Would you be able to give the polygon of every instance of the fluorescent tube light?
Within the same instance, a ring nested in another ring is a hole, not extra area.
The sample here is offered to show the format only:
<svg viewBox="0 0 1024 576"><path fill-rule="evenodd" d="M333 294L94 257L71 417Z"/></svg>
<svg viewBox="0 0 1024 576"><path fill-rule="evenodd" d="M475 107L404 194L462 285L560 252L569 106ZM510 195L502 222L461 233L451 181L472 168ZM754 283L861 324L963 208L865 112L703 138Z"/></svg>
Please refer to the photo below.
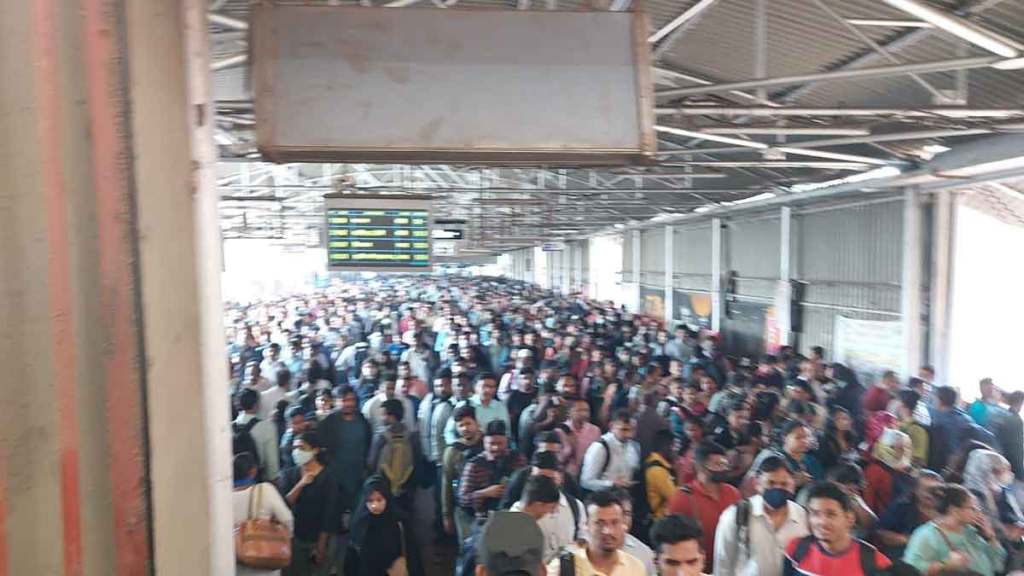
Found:
<svg viewBox="0 0 1024 576"><path fill-rule="evenodd" d="M760 149L768 149L768 145L758 142L741 139L709 134L660 125L656 125L655 130L662 132L687 137L753 148ZM699 153L699 150L694 151Z"/></svg>
<svg viewBox="0 0 1024 576"><path fill-rule="evenodd" d="M936 27L956 36L963 40L1006 58L1016 58L1020 55L1017 49L996 35L971 24L957 17L927 5L917 0L883 0L887 4L932 24Z"/></svg>

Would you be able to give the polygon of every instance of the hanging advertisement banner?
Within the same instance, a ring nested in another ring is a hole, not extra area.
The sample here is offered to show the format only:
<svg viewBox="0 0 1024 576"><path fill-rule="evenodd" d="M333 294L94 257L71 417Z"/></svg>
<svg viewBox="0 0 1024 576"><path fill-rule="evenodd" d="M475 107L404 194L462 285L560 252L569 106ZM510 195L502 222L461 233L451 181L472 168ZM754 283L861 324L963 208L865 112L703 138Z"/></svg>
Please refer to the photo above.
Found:
<svg viewBox="0 0 1024 576"><path fill-rule="evenodd" d="M675 290L673 294L673 301L676 311L676 319L679 323L686 324L695 329L709 329L711 325L711 295L706 293L697 293Z"/></svg>
<svg viewBox="0 0 1024 576"><path fill-rule="evenodd" d="M845 364L854 371L866 386L876 382L886 370L893 370L902 375L906 374L904 347L903 324L898 321L881 321L854 319L836 315L833 344L835 361Z"/></svg>

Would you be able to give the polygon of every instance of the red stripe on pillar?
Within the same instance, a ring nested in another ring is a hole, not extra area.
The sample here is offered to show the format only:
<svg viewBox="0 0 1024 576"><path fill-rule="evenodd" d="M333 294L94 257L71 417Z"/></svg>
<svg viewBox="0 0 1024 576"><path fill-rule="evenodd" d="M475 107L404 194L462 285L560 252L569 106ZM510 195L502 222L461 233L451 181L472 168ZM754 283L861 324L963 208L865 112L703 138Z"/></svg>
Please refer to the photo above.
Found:
<svg viewBox="0 0 1024 576"><path fill-rule="evenodd" d="M136 235L132 185L128 106L126 99L127 53L122 47L127 43L121 23L124 0L83 0L85 61L92 154L93 179L96 207L103 316L102 322L109 340L105 362L109 458L114 512L115 575L136 576L149 573L148 507L145 496L146 446L142 405L144 361L140 356L141 319L136 310L137 286L134 267Z"/></svg>
<svg viewBox="0 0 1024 576"><path fill-rule="evenodd" d="M38 125L48 247L48 283L51 320L53 376L56 390L63 541L64 576L80 576L82 572L81 507L79 488L78 445L79 441L71 287L70 248L68 229L68 200L64 180L61 127L62 123L61 94L58 68L58 33L54 0L36 0L33 4L33 38L35 61L35 94L38 104Z"/></svg>

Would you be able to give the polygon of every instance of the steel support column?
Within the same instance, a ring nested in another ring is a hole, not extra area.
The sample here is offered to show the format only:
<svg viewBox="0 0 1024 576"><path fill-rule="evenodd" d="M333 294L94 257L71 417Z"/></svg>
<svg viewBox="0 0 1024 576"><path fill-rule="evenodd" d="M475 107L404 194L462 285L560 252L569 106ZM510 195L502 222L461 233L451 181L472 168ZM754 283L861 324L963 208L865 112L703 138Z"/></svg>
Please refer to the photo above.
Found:
<svg viewBox="0 0 1024 576"><path fill-rule="evenodd" d="M666 225L664 229L664 293L665 319L666 325L670 325L673 321L675 308L674 297L674 226L670 225Z"/></svg>
<svg viewBox="0 0 1024 576"><path fill-rule="evenodd" d="M723 227L721 218L713 218L711 224L712 239L711 246L711 283L710 287L712 308L711 329L716 332L720 332L722 328L723 304L722 260L723 252L722 246L723 234Z"/></svg>
<svg viewBox="0 0 1024 576"><path fill-rule="evenodd" d="M929 361L936 369L936 385L945 385L949 383L948 377L952 282L955 212L953 191L944 190L934 194L932 245L932 272L930 286L930 296Z"/></svg>
<svg viewBox="0 0 1024 576"><path fill-rule="evenodd" d="M640 296L641 290L641 279L643 266L642 261L642 239L640 230L635 230L631 232L632 234L632 245L633 277L633 284L631 298L631 306L634 312L641 310L641 300Z"/></svg>
<svg viewBox="0 0 1024 576"><path fill-rule="evenodd" d="M779 333L779 345L787 345L792 344L792 325L791 308L792 290L791 281L792 275L791 271L792 221L792 215L790 206L784 206L780 209L779 264L779 278L775 298L775 315Z"/></svg>
<svg viewBox="0 0 1024 576"><path fill-rule="evenodd" d="M901 298L901 311L905 343L904 356L904 376L915 373L921 362L922 346L922 270L923 244L922 207L918 191L912 188L904 192L904 205Z"/></svg>

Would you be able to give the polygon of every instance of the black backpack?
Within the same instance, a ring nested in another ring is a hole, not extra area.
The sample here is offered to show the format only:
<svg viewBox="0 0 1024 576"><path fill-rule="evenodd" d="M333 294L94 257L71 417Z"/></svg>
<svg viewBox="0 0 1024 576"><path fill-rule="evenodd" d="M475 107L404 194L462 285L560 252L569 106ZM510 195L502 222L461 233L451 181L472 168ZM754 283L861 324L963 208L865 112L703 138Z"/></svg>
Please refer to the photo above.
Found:
<svg viewBox="0 0 1024 576"><path fill-rule="evenodd" d="M236 456L244 452L248 452L255 459L258 472L258 480L262 475L262 468L256 444L250 432L260 420L258 418L254 418L247 423L243 425L236 422L232 423L233 437L233 455Z"/></svg>
<svg viewBox="0 0 1024 576"><path fill-rule="evenodd" d="M646 471L654 467L665 469L669 474L675 484L675 471L658 460L654 460L644 464L636 475L635 482L629 491L633 501L633 521L632 534L646 544L650 544L649 532L653 522L653 514L647 497L646 480Z"/></svg>

